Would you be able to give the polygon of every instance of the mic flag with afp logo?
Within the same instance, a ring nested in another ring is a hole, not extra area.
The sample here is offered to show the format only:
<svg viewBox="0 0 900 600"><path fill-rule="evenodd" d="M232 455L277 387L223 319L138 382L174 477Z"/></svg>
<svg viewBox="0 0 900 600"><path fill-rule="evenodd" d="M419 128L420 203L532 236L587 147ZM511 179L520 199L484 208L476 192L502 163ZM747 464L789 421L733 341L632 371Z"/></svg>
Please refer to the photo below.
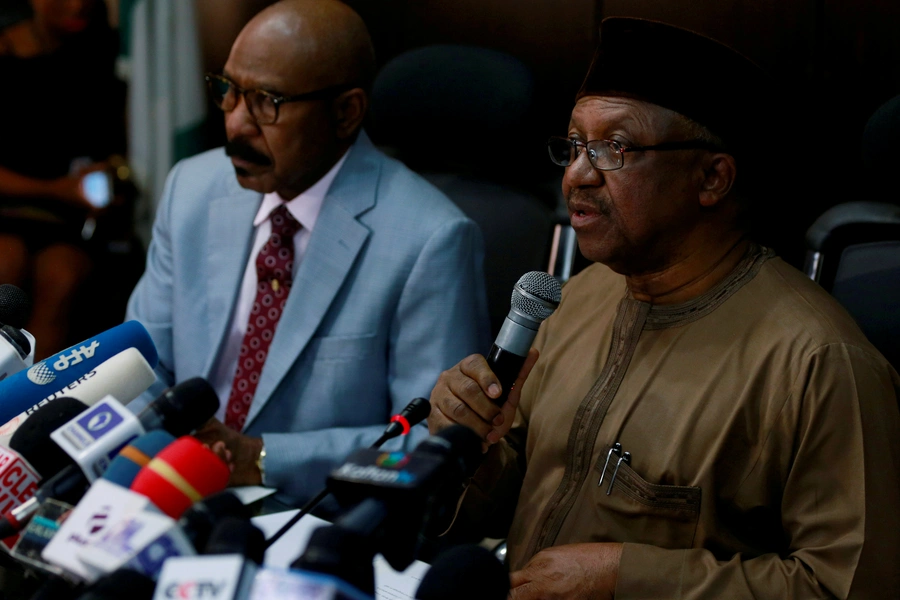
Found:
<svg viewBox="0 0 900 600"><path fill-rule="evenodd" d="M149 334L142 324L136 321L129 321L88 339L11 376L0 382L0 423L5 423L36 404L52 392L65 387L113 356L130 347L138 349L152 369L158 364L158 354Z"/></svg>

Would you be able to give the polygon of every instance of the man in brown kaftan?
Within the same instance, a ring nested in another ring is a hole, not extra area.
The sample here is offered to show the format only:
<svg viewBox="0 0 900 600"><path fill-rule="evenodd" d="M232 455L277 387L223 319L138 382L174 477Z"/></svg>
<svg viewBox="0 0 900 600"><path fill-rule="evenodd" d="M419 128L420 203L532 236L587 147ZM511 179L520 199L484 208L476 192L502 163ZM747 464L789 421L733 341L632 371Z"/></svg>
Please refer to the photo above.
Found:
<svg viewBox="0 0 900 600"><path fill-rule="evenodd" d="M489 400L500 395L499 384L482 357L473 355L442 375L432 394L431 432L458 421L485 438L486 459L465 492L457 520L485 523L484 534L508 537L513 598L900 598L900 378L831 296L749 237L742 218L753 199L745 182L766 147L753 139L768 135L753 108L765 80L745 58L706 38L661 24L629 19L607 19L601 27L601 45L572 113L568 136L550 141L551 158L566 167L563 190L582 252L597 263L566 284L559 309L544 323L514 390L501 410Z"/></svg>

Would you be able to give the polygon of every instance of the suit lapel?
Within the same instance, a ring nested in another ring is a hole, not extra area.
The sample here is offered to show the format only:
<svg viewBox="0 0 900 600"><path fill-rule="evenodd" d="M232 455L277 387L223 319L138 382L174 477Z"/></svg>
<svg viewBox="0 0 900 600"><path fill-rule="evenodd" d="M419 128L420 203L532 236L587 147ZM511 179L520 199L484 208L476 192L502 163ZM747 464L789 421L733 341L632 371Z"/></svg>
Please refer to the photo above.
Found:
<svg viewBox="0 0 900 600"><path fill-rule="evenodd" d="M209 203L206 261L208 314L207 342L208 346L207 359L202 372L209 377L220 346L231 322L253 240L253 221L262 199L262 194L247 190L242 190L234 195L218 198Z"/></svg>
<svg viewBox="0 0 900 600"><path fill-rule="evenodd" d="M306 347L318 328L356 260L370 233L369 229L356 218L375 204L375 194L380 168L376 152L363 133L355 144L327 194L304 256L299 266L282 316L273 339L245 426L245 431L265 406L284 377Z"/></svg>

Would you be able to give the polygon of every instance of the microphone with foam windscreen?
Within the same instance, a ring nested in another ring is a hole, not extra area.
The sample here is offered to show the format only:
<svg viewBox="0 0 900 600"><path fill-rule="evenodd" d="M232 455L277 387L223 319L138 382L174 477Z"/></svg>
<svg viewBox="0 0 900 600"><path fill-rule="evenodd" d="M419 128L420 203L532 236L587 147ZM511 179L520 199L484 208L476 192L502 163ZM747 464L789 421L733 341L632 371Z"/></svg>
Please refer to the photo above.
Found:
<svg viewBox="0 0 900 600"><path fill-rule="evenodd" d="M66 467L73 464L72 458L56 444L48 438L49 434L70 421L88 408L84 403L73 398L64 397L33 412L22 424L11 437L9 447L23 456L44 479L50 478Z"/></svg>
<svg viewBox="0 0 900 600"><path fill-rule="evenodd" d="M16 286L9 284L2 284L0 288L0 381L32 365L34 357L35 341L34 337L24 329L30 310L30 301L26 293Z"/></svg>
<svg viewBox="0 0 900 600"><path fill-rule="evenodd" d="M102 474L124 445L148 430L162 429L174 435L181 435L198 427L214 415L219 405L218 399L208 382L198 377L178 384L167 390L149 405L136 417L110 397L56 429L48 429L56 421L37 421L44 424L29 439L43 440L46 448L58 445L66 450L72 462L40 486L31 498L15 508L0 519L0 538L9 536L25 526L48 497L71 503L77 502L93 480ZM43 410L51 412L59 400L40 408L26 423ZM56 439L57 445L47 438L48 434ZM37 446L33 453L38 453L41 446Z"/></svg>
<svg viewBox="0 0 900 600"><path fill-rule="evenodd" d="M72 464L71 458L57 446L46 439L47 432L66 422L86 408L84 404L74 399L63 398L53 406L46 406L34 413L33 418L28 420L10 442L11 450L0 448L0 515L7 515L27 504L32 504L40 482L52 477ZM0 537L8 548L12 547L17 538L13 537L20 527L17 521L10 522L5 517L0 520Z"/></svg>
<svg viewBox="0 0 900 600"><path fill-rule="evenodd" d="M223 490L227 485L230 475L230 469L219 457L203 444L193 437L185 436L180 438L159 453L136 476L131 486L131 490L147 497L160 511L174 519L178 519L192 504L213 493Z"/></svg>
<svg viewBox="0 0 900 600"><path fill-rule="evenodd" d="M223 491L212 495L194 504L183 513L178 523L194 547L199 551L203 550L206 546L212 531L221 520L230 517L249 521L252 515L250 509L239 500L237 496L229 491Z"/></svg>
<svg viewBox="0 0 900 600"><path fill-rule="evenodd" d="M87 406L92 406L108 395L112 396L122 403L126 404L148 389L156 380L156 375L149 363L145 360L140 351L135 348L128 348L105 361L66 386L48 395L32 406L0 427L0 445L6 444L19 426L36 410L62 397L73 398L82 402Z"/></svg>
<svg viewBox="0 0 900 600"><path fill-rule="evenodd" d="M125 488L129 488L142 468L149 464L156 455L175 441L175 436L163 430L153 430L133 440L122 449L103 474L102 478Z"/></svg>
<svg viewBox="0 0 900 600"><path fill-rule="evenodd" d="M84 341L0 381L0 422L4 423L35 405L52 391L67 386L107 360L126 349L133 347L139 350L150 366L155 368L158 361L157 351L146 329L138 321L128 321Z"/></svg>
<svg viewBox="0 0 900 600"><path fill-rule="evenodd" d="M491 552L480 546L468 544L454 547L440 554L425 575L417 589L415 597L418 600L458 600L464 598L470 600L506 600L510 589L509 574L504 566Z"/></svg>
<svg viewBox="0 0 900 600"><path fill-rule="evenodd" d="M500 331L486 358L489 365L500 381L502 392L500 397L491 400L500 407L505 402L512 386L517 378L537 334L540 324L553 313L558 306L561 299L561 286L553 276L543 272L533 271L523 275L515 285L511 299L511 309L504 321Z"/></svg>

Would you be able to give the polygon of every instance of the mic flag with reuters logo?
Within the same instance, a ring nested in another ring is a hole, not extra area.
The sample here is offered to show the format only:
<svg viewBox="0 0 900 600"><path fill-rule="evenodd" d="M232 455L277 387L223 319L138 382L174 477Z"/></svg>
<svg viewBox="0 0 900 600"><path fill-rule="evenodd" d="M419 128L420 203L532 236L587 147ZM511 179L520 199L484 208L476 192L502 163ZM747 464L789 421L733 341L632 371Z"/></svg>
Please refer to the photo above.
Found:
<svg viewBox="0 0 900 600"><path fill-rule="evenodd" d="M137 348L152 369L158 364L158 354L147 330L138 321L129 321L73 346L5 379L0 382L0 423L5 423L36 404L52 392L70 384L113 356L129 348Z"/></svg>

